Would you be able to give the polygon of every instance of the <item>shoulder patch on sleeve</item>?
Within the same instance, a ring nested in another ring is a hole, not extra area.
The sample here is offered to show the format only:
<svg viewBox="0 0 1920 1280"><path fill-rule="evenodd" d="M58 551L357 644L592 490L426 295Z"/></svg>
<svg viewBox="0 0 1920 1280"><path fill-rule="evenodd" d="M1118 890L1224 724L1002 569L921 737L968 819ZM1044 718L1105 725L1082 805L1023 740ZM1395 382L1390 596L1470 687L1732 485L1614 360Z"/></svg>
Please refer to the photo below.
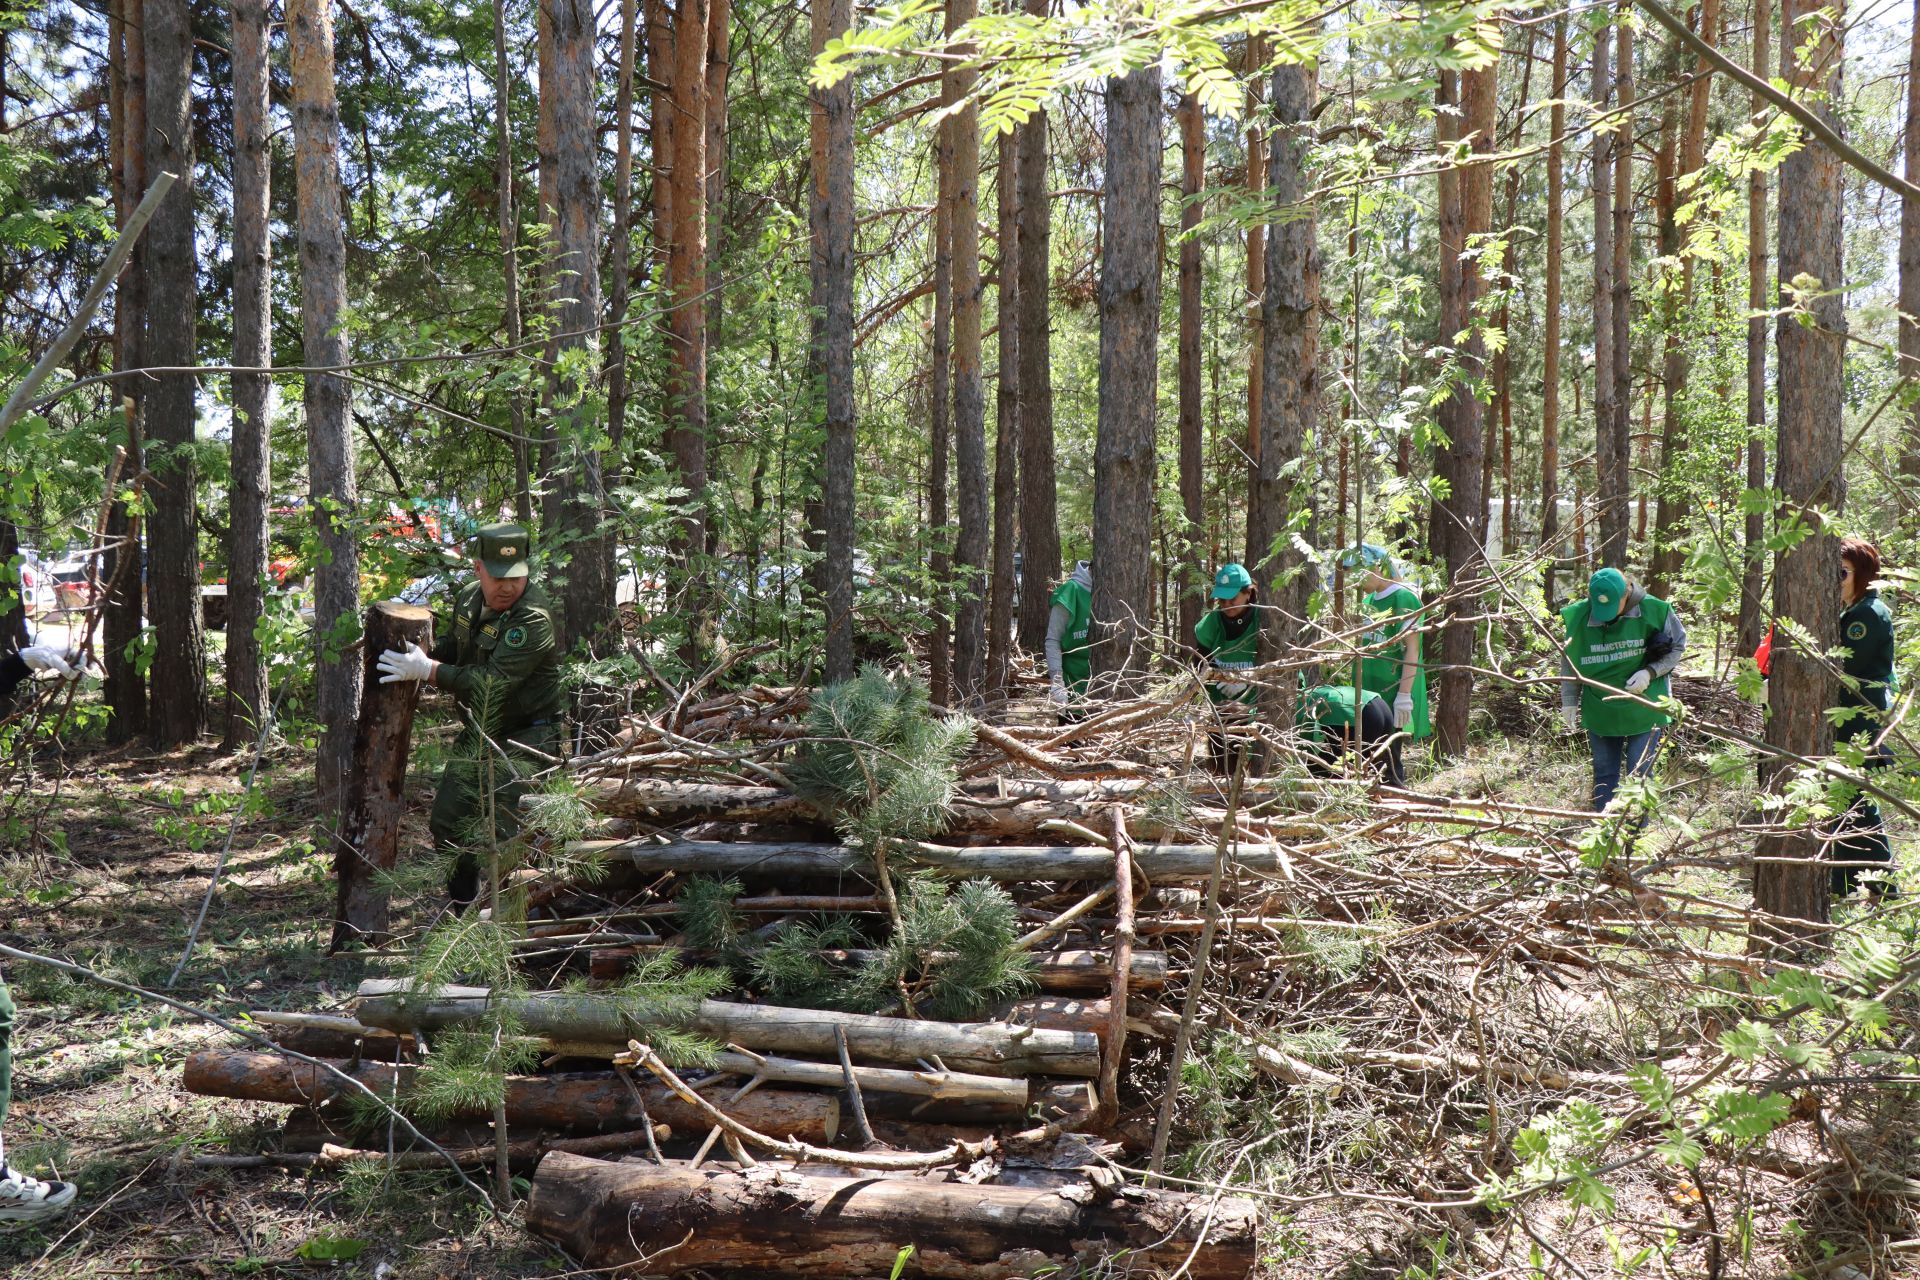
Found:
<svg viewBox="0 0 1920 1280"><path fill-rule="evenodd" d="M1849 625L1846 635L1849 640L1860 640L1865 638L1869 632L1865 621L1855 621Z"/></svg>

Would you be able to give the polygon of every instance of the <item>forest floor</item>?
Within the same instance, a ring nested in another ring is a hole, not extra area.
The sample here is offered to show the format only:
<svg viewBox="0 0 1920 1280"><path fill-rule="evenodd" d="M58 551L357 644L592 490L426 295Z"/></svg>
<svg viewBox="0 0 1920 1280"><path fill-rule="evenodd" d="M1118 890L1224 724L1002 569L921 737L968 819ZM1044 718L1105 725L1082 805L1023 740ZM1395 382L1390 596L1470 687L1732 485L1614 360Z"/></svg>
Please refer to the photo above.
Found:
<svg viewBox="0 0 1920 1280"><path fill-rule="evenodd" d="M444 1174L355 1170L339 1174L195 1169L194 1153L268 1150L286 1113L282 1106L188 1096L180 1086L181 1063L194 1050L233 1043L226 1032L178 1012L34 965L13 964L8 974L21 1015L16 1029L14 1110L6 1131L10 1159L27 1170L77 1181L82 1193L72 1213L48 1227L0 1234L0 1274L25 1278L150 1277L345 1274L405 1280L563 1275L567 1262L510 1221L495 1221ZM250 1008L321 1010L342 1006L374 961L325 955L333 891L331 863L312 847L311 746L285 745L266 756L251 800L244 799L251 751L228 755L210 749L159 757L137 751L101 752L69 761L43 829L64 852L0 858L0 941L39 953L83 959L99 972L151 990L167 986L237 807L247 808L197 950L172 995L228 1016ZM1445 1233L1416 1234L1394 1209L1336 1203L1274 1213L1260 1277L1428 1277L1498 1273L1454 1256ZM1587 785L1585 760L1570 742L1541 740L1485 746L1440 774L1420 754L1414 781L1421 789L1575 808ZM1743 1224L1742 1250L1725 1259L1725 1276L1786 1275L1782 1249L1805 1206L1783 1195L1777 1217ZM1619 1215L1649 1223L1676 1221L1673 1185L1650 1176L1621 1180ZM1632 1275L1602 1252L1590 1218L1579 1254L1586 1271L1545 1266L1545 1274ZM1644 1274L1704 1275L1700 1245L1683 1237ZM424 849L429 774L422 760L405 848ZM1700 788L1672 815L1687 822L1743 801ZM1354 1139L1351 1185L1368 1184L1369 1148L1400 1141L1386 1131ZM344 1264L307 1260L333 1240L365 1242L357 1260ZM1532 1274L1525 1252L1512 1259L1514 1275ZM1219 1127L1223 1140L1240 1129L1227 1114Z"/></svg>

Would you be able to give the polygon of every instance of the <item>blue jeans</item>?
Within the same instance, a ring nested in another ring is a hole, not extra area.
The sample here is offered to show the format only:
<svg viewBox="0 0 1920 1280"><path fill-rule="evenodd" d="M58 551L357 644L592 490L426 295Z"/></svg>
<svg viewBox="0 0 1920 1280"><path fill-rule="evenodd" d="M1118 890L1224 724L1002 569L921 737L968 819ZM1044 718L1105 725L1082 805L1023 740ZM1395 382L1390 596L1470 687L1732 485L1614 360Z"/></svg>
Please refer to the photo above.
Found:
<svg viewBox="0 0 1920 1280"><path fill-rule="evenodd" d="M1588 735L1593 767L1593 812L1603 811L1614 795L1623 775L1644 776L1651 770L1662 729L1656 727L1640 734L1628 736L1602 736L1589 731Z"/></svg>

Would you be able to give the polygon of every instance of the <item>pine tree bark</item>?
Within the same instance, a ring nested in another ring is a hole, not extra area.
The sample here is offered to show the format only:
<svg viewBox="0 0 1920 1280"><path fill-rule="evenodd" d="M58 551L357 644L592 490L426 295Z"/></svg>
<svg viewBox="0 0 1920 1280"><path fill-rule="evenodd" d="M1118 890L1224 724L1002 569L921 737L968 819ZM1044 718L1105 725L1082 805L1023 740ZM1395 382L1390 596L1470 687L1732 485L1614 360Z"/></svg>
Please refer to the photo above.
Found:
<svg viewBox="0 0 1920 1280"><path fill-rule="evenodd" d="M196 378L185 374L153 375L146 398L148 438L158 447L149 453L148 596L155 641L149 738L156 747L167 748L193 742L206 728L205 649L200 600L197 513L198 479L195 463ZM191 91L193 41L187 0L150 0L144 7L147 84L147 165L149 173L174 172L181 179L161 203L146 231L150 304L146 356L154 366L181 367L196 365L197 297L194 212L195 165Z"/></svg>
<svg viewBox="0 0 1920 1280"><path fill-rule="evenodd" d="M1009 694L1018 527L1018 458L1021 424L1018 381L1018 222L1016 196L1017 141L1010 131L999 138L996 183L998 240L997 305L998 366L996 396L996 432L993 489L993 547L987 623L987 698L990 704L1004 701Z"/></svg>
<svg viewBox="0 0 1920 1280"><path fill-rule="evenodd" d="M1190 644L1203 607L1202 588L1210 568L1202 563L1205 557L1203 486L1204 436L1201 363L1202 279L1201 243L1196 231L1201 221L1206 157L1204 117L1196 95L1183 93L1178 110L1182 151L1182 234L1178 270L1178 478L1184 524L1178 550L1178 628L1175 651Z"/></svg>
<svg viewBox="0 0 1920 1280"><path fill-rule="evenodd" d="M1670 447L1676 429L1678 363L1682 357L1678 337L1682 299L1672 288L1657 287L1665 267L1655 263L1647 269L1656 283L1662 358L1661 390L1662 410L1662 447L1659 465L1639 494L1640 535L1644 537L1649 489L1659 501L1646 583L1650 593L1665 598L1668 587L1667 549L1662 536L1678 494L1669 469L1679 456ZM1680 127L1679 111L1672 95L1663 100L1655 157L1654 204L1657 249L1663 263L1679 253L1680 236L1677 218L1677 173ZM1650 423L1653 397L1649 394L1643 402L1643 419ZM1647 436L1643 434L1641 448L1643 461L1648 451Z"/></svg>
<svg viewBox="0 0 1920 1280"><path fill-rule="evenodd" d="M1267 610L1260 629L1259 658L1264 664L1288 655L1304 615L1305 583L1301 581L1302 560L1287 532L1298 507L1312 498L1298 466L1307 433L1318 424L1322 390L1318 369L1318 311L1321 289L1321 261L1317 239L1317 212L1305 164L1314 140L1313 114L1318 96L1317 65L1288 63L1274 67L1270 83L1271 123L1267 176L1272 201L1266 235L1262 326L1264 375L1257 450L1248 475L1246 565ZM1261 714L1272 725L1291 726L1294 691L1282 680L1262 691Z"/></svg>
<svg viewBox="0 0 1920 1280"><path fill-rule="evenodd" d="M314 572L315 632L319 649L316 683L322 738L316 761L316 793L323 822L336 831L359 710L360 664L330 640L358 614L358 545L351 528L357 507L357 485L350 431L350 404L347 380L334 374L307 374L303 380L308 442L309 495L323 560ZM309 366L340 366L348 360L342 321L347 303L331 0L289 0L286 17L293 86L304 361Z"/></svg>
<svg viewBox="0 0 1920 1280"><path fill-rule="evenodd" d="M1567 86L1567 45L1566 18L1563 14L1555 22L1547 171L1546 224L1546 257L1543 308L1543 372L1541 425L1541 543L1546 552L1543 597L1550 612L1556 607L1554 580L1559 550L1559 403L1562 285L1564 178L1562 137L1565 130L1565 99Z"/></svg>
<svg viewBox="0 0 1920 1280"><path fill-rule="evenodd" d="M1910 195L1903 198L1898 258L1899 264L1898 295L1900 374L1909 379L1920 377L1920 199ZM1916 0L1910 43L1905 125L1902 142L1904 175L1910 184L1920 183L1920 0ZM1920 480L1920 402L1909 410L1900 458L1901 475Z"/></svg>
<svg viewBox="0 0 1920 1280"><path fill-rule="evenodd" d="M1626 547L1628 514L1626 481L1623 471L1616 472L1616 462L1623 464L1624 442L1616 449L1613 437L1618 422L1615 414L1613 290L1615 224L1613 210L1614 149L1619 145L1613 132L1593 134L1593 288L1594 376L1595 470L1601 562L1618 565ZM1589 96L1597 113L1610 108L1613 98L1611 59L1613 46L1603 28L1595 36Z"/></svg>
<svg viewBox="0 0 1920 1280"><path fill-rule="evenodd" d="M110 549L102 560L102 581L110 585L102 616L105 679L103 695L110 712L107 733L110 742L125 742L146 732L147 696L145 677L128 652L143 630L144 586L141 570L142 519L123 500L111 504L106 530ZM120 0L120 43L123 57L121 146L114 161L122 191L119 223L123 226L146 191L146 65L144 33L144 0ZM131 252L116 288L117 368L124 370L145 367L147 298L147 239L143 235ZM121 474L137 474L144 464L142 379L130 378L116 385L121 401L127 457Z"/></svg>
<svg viewBox="0 0 1920 1280"><path fill-rule="evenodd" d="M1045 112L1037 112L1018 128L1018 261L1020 445L1020 528L1019 643L1036 653L1045 645L1050 594L1062 571L1058 524L1051 373L1050 316L1051 291L1048 120ZM1026 0L1026 12L1043 17L1048 0Z"/></svg>
<svg viewBox="0 0 1920 1280"><path fill-rule="evenodd" d="M265 609L264 591L269 559L267 514L271 501L270 442L272 379L259 375L234 375L228 560L229 610L226 632L226 746L234 747L254 734L269 708L266 662L254 630ZM231 9L233 48L233 321L235 366L263 368L271 365L271 322L268 7L266 0L234 0Z"/></svg>
<svg viewBox="0 0 1920 1280"><path fill-rule="evenodd" d="M982 345L983 282L980 267L979 220L980 143L977 106L972 98L977 72L968 67L950 71L961 106L951 119L952 189L953 396L954 452L958 525L953 556L954 627L953 680L957 696L971 706L981 698L984 667L986 584L984 575L989 545L989 512L984 417L985 408ZM947 0L947 24L950 37L974 18L978 0ZM956 51L970 54L973 46L963 43Z"/></svg>
<svg viewBox="0 0 1920 1280"><path fill-rule="evenodd" d="M1264 322L1266 225L1256 225L1246 233L1245 306L1248 330L1248 398L1247 455L1254 464L1259 461L1261 442L1261 413L1265 360ZM1247 42L1247 79L1246 184L1249 197L1264 204L1267 185L1267 139L1259 118L1265 99L1263 70L1266 56L1264 38L1254 33Z"/></svg>
<svg viewBox="0 0 1920 1280"><path fill-rule="evenodd" d="M931 427L927 475L927 524L932 539L929 557L932 607L928 612L928 685L931 698L937 705L949 705L952 696L951 523L952 393L954 156L950 115L935 128L936 204L932 226L933 292L929 386L929 415ZM943 111L956 101L950 77L943 77L941 96Z"/></svg>
<svg viewBox="0 0 1920 1280"><path fill-rule="evenodd" d="M1818 522L1816 511L1841 512L1845 494L1842 431L1846 316L1841 295L1844 194L1840 159L1825 147L1814 143L1793 154L1781 166L1778 278L1784 285L1809 276L1820 293L1802 299L1777 321L1778 385L1777 486L1783 500L1782 514ZM1769 745L1803 757L1822 757L1832 749L1832 727L1825 713L1837 693L1824 653L1838 641L1835 602L1838 541L1823 529L1777 557L1774 579L1774 613L1805 628L1816 650L1808 654L1792 643L1776 643L1772 661L1766 739ZM1756 854L1800 862L1759 862L1754 875L1755 908L1779 919L1824 922L1829 914L1828 874L1817 829L1761 837ZM1795 21L1815 9L1807 0L1782 0L1782 30L1796 37L1782 40L1782 78L1796 90L1825 96L1807 99L1837 129L1832 103L1840 102L1844 5L1827 0L1825 15L1796 31ZM1756 921L1753 944L1760 949L1802 943L1812 935L1794 925ZM1772 788L1779 790L1797 771L1788 763L1770 769Z"/></svg>
<svg viewBox="0 0 1920 1280"><path fill-rule="evenodd" d="M1747 488L1756 491L1766 488L1767 315L1767 174L1757 169L1748 178L1748 290L1746 418L1748 435L1746 452ZM1752 654L1764 635L1765 513L1753 508L1745 514L1743 547L1745 559L1740 591L1739 642L1742 653ZM1771 0L1754 0L1752 68L1762 78L1770 75ZM1752 99L1752 118L1758 128L1772 108L1757 92Z"/></svg>
<svg viewBox="0 0 1920 1280"><path fill-rule="evenodd" d="M1146 663L1151 610L1160 274L1159 245L1159 183L1162 155L1161 75L1156 65L1107 81L1103 235L1099 290L1100 357L1093 513L1094 575L1091 642L1093 675L1111 679L1110 688L1126 688Z"/></svg>
<svg viewBox="0 0 1920 1280"><path fill-rule="evenodd" d="M727 88L730 69L731 24L731 0L709 0L708 45L706 76L706 171L704 196L707 220L708 279L718 281L727 273L723 268L728 116ZM708 358L721 339L723 284L714 284L706 307ZM710 545L718 529L718 522L709 515L708 534Z"/></svg>
<svg viewBox="0 0 1920 1280"><path fill-rule="evenodd" d="M705 548L708 496L705 291L707 254L705 195L706 147L706 81L710 8L707 0L681 0L673 19L672 229L667 273L673 305L668 316L669 448L684 496L679 499L682 513L670 544L677 570L674 590L682 597L689 638L688 656L698 658L708 650L707 609L702 586L706 577L696 565Z"/></svg>
<svg viewBox="0 0 1920 1280"><path fill-rule="evenodd" d="M518 350L523 340L522 314L517 256L517 203L514 179L504 0L493 0L495 161L496 169L496 205L504 289L503 317L509 347ZM533 520L531 472L532 446L521 393L509 389L509 414L515 475L514 496L516 515L523 526L532 527Z"/></svg>
<svg viewBox="0 0 1920 1280"><path fill-rule="evenodd" d="M1441 177L1442 338L1453 345L1462 375L1476 375L1485 368L1485 340L1473 329L1475 306L1485 287L1477 261L1462 257L1490 228L1492 171L1480 158L1494 150L1497 63L1478 70L1442 74L1456 85L1460 133L1446 132L1441 141L1468 140L1474 162ZM1487 514L1482 485L1484 440L1481 406L1463 381L1457 381L1439 411L1440 426L1449 443L1435 455L1435 471L1449 484L1449 495L1434 507L1433 546L1445 560L1447 579L1457 586L1470 580L1482 566ZM1474 598L1462 595L1450 604L1440 638L1441 665L1435 748L1445 756L1465 752L1472 691L1473 623L1459 620L1478 611Z"/></svg>
<svg viewBox="0 0 1920 1280"><path fill-rule="evenodd" d="M608 265L610 298L604 362L608 399L608 431L611 465L616 474L623 469L623 447L628 406L627 357L624 326L629 308L631 281L633 116L638 37L637 0L622 0L615 111L615 156L613 202Z"/></svg>
<svg viewBox="0 0 1920 1280"><path fill-rule="evenodd" d="M1682 570L1685 556L1677 542L1691 507L1685 486L1675 483L1672 473L1687 451L1686 417L1678 410L1690 372L1690 362L1680 333L1694 298L1696 262L1690 254L1681 259L1681 282L1678 299L1670 299L1663 369L1664 416L1660 475L1660 504L1656 521L1656 549L1648 582L1650 592L1665 599L1668 586ZM1713 65L1703 54L1697 60L1674 182L1675 190L1665 199L1666 211L1662 219L1663 255L1681 253L1685 246L1675 218L1679 186L1703 164ZM1698 7L1699 35L1709 46L1719 46L1720 0L1702 0Z"/></svg>
<svg viewBox="0 0 1920 1280"><path fill-rule="evenodd" d="M855 541L853 343L854 126L851 77L828 89L812 89L813 178L811 220L820 245L815 259L814 300L820 319L815 328L816 360L825 388L825 444L823 460L825 675L828 682L854 675L853 618L853 554ZM817 56L830 38L843 34L851 27L851 0L821 0L812 10L812 48Z"/></svg>
<svg viewBox="0 0 1920 1280"><path fill-rule="evenodd" d="M1612 254L1613 392L1609 445L1613 453L1610 464L1618 492L1621 511L1620 543L1603 546L1603 562L1625 569L1629 552L1625 516L1633 491L1631 467L1632 417L1631 355L1632 351L1632 262L1634 191L1632 183L1632 160L1635 142L1632 112L1622 114L1614 143L1613 214ZM1617 103L1623 107L1634 101L1634 33L1631 21L1616 20L1615 78Z"/></svg>

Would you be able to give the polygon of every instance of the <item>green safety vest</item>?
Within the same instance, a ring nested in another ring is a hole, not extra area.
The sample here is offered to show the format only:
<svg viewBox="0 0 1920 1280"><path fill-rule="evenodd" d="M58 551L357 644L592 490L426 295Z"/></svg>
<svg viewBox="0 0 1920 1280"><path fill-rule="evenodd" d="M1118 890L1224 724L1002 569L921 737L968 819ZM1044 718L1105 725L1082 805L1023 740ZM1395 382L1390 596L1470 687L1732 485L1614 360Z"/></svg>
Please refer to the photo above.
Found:
<svg viewBox="0 0 1920 1280"><path fill-rule="evenodd" d="M1257 665L1260 624L1257 611L1250 617L1244 630L1236 637L1228 637L1228 620L1221 609L1215 608L1205 612L1194 628L1194 642L1214 667L1224 670L1247 670ZM1251 704L1258 699L1258 687L1249 684L1236 693L1228 693L1222 684L1210 681L1205 688L1209 699L1214 705L1228 700Z"/></svg>
<svg viewBox="0 0 1920 1280"><path fill-rule="evenodd" d="M1583 599L1561 610L1567 633L1567 655L1578 675L1612 689L1623 689L1627 679L1646 665L1647 641L1663 632L1672 607L1654 596L1641 597L1638 616L1621 615L1611 625L1589 625L1590 601ZM1609 698L1604 690L1583 684L1581 688L1582 723L1590 732L1605 737L1630 737L1672 722L1668 716L1624 698ZM1663 676L1655 679L1640 697L1656 702L1668 695L1670 681Z"/></svg>
<svg viewBox="0 0 1920 1280"><path fill-rule="evenodd" d="M1049 604L1067 609L1070 620L1061 641L1063 679L1071 692L1085 695L1090 677L1090 661L1091 593L1086 587L1070 578L1054 589Z"/></svg>
<svg viewBox="0 0 1920 1280"><path fill-rule="evenodd" d="M1365 689L1381 695L1391 703L1399 694L1404 659L1403 646L1392 643L1411 629L1418 627L1423 606L1418 593L1403 585L1398 585L1385 595L1366 594L1362 603L1369 613L1380 617L1379 625L1364 634L1361 641L1371 651L1361 661L1360 685ZM1413 719L1405 731L1415 738L1429 737L1433 731L1429 712L1424 639L1412 687Z"/></svg>
<svg viewBox="0 0 1920 1280"><path fill-rule="evenodd" d="M1347 727L1355 722L1355 691L1351 685L1321 685L1303 691L1296 715L1296 725L1309 739L1317 742L1323 740L1326 730ZM1364 707L1383 700L1380 694L1370 690L1363 690L1360 697L1360 705Z"/></svg>

